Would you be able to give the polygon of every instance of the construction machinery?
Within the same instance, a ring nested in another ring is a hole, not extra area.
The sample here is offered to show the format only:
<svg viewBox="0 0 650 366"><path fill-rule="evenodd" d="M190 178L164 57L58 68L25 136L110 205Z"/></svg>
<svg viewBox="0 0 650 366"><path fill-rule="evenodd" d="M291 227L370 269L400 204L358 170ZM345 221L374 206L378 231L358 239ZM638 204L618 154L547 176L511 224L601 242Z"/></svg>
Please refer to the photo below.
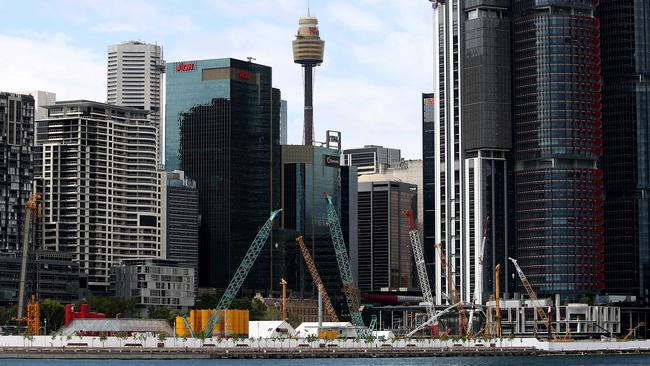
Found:
<svg viewBox="0 0 650 366"><path fill-rule="evenodd" d="M296 238L296 242L299 247L303 257L306 265L310 273L313 282L315 286L320 292L322 295L322 300L327 316L329 317L330 321L337 322L339 321L337 315L329 297L319 274L316 268L315 263L305 244L302 236L299 236Z"/></svg>
<svg viewBox="0 0 650 366"><path fill-rule="evenodd" d="M229 308L237 293L238 293L250 270L253 266L260 252L267 240L270 234L274 220L282 210L280 209L273 212L257 234L225 291L218 304L215 310L202 330L194 330L185 316L183 319L192 337L195 337L197 333L203 337L211 337L215 329L222 319L225 310Z"/></svg>
<svg viewBox="0 0 650 366"><path fill-rule="evenodd" d="M280 283L282 287L282 309L281 314L282 320L286 321L288 318L286 303L286 291L287 281L283 278L281 278Z"/></svg>
<svg viewBox="0 0 650 366"><path fill-rule="evenodd" d="M483 274L483 261L484 257L485 245L487 241L488 236L490 227L490 218L491 217L487 216L483 226L483 235L480 247L478 251L478 265L475 272L475 283L473 296L471 302L471 308L468 321L467 330L467 334L471 335L472 331L472 327L474 315L476 307L476 303L478 299L482 292Z"/></svg>
<svg viewBox="0 0 650 366"><path fill-rule="evenodd" d="M500 339L501 335L500 309L500 264L495 265L495 333L494 331L496 337Z"/></svg>
<svg viewBox="0 0 650 366"><path fill-rule="evenodd" d="M425 264L423 253L423 248L420 240L419 231L417 227L417 223L413 214L412 210L407 210L402 213L409 221L409 233L412 250L418 276L419 281L423 296L425 308L427 313L427 320L410 333L414 334L423 329L427 326L437 324L435 316L434 300L431 289Z"/></svg>
<svg viewBox="0 0 650 366"><path fill-rule="evenodd" d="M629 329L628 333L622 338L621 339L621 340L626 341L631 337L638 328L646 326L644 322L640 322L633 328Z"/></svg>
<svg viewBox="0 0 650 366"><path fill-rule="evenodd" d="M463 330L468 323L467 316L464 307L464 303L461 302L460 293L456 287L455 282L451 268L449 264L446 259L445 253L442 247L442 243L437 243L435 246L438 251L438 254L440 259L441 267L445 270L445 274L447 285L447 291L451 291L452 299L452 306L457 308L458 313L459 317L459 335L463 335Z"/></svg>
<svg viewBox="0 0 650 366"><path fill-rule="evenodd" d="M330 233L335 251L337 261L341 276L349 310L352 322L356 326L366 328L362 318L360 303L360 298L358 290L354 284L346 247L337 213L332 198L329 194L324 193L327 203L327 215Z"/></svg>
<svg viewBox="0 0 650 366"><path fill-rule="evenodd" d="M27 311L27 318L23 318L24 310L27 264L29 255L29 243L31 222L42 216L42 203L38 201L42 198L40 193L33 193L29 198L26 204L25 211L25 218L23 228L23 242L20 274L19 281L19 289L17 315L14 320L20 323L27 323L27 332L33 335L39 335L39 305L36 296L32 295Z"/></svg>
<svg viewBox="0 0 650 366"><path fill-rule="evenodd" d="M546 313L543 309L538 299L537 295L530 284L527 278L523 272L515 259L509 257L509 259L513 264L523 285L527 292L532 302L532 304L539 317L546 325L548 329L549 334L549 338L555 341L559 341L554 328L551 323Z"/></svg>

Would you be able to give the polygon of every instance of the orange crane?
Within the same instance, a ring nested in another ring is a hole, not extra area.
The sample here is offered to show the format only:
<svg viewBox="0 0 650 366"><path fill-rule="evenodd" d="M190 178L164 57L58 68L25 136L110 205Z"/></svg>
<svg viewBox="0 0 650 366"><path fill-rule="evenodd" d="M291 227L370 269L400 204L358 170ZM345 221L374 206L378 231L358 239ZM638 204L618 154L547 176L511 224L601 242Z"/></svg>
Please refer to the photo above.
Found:
<svg viewBox="0 0 650 366"><path fill-rule="evenodd" d="M23 242L21 264L21 270L19 280L19 290L17 315L14 320L21 323L27 322L27 332L33 335L39 335L39 305L36 296L32 295L27 310L27 317L23 318L25 295L27 263L29 254L29 238L31 222L42 216L42 204L38 201L42 198L40 193L33 193L29 198L26 204L25 211L25 218L23 228Z"/></svg>
<svg viewBox="0 0 650 366"><path fill-rule="evenodd" d="M282 320L286 321L288 318L287 314L286 301L286 289L287 281L282 278L281 277L280 284L282 287Z"/></svg>
<svg viewBox="0 0 650 366"><path fill-rule="evenodd" d="M495 336L500 339L501 335L500 309L500 264L495 265L495 301L496 299L495 306Z"/></svg>
<svg viewBox="0 0 650 366"><path fill-rule="evenodd" d="M458 311L459 317L459 334L462 335L464 328L468 323L464 305L461 301L460 294L455 285L455 282L452 273L451 268L446 260L444 251L440 242L435 245L438 250L438 252L442 268L446 269L445 270L445 274L447 285L447 291L451 291L452 298L452 302L456 307Z"/></svg>
<svg viewBox="0 0 650 366"><path fill-rule="evenodd" d="M309 271L312 278L313 282L316 287L321 293L324 307L327 314L331 321L338 322L338 317L333 306L318 272L316 268L315 263L305 244L302 236L298 236L296 239L296 242L300 249L306 265Z"/></svg>

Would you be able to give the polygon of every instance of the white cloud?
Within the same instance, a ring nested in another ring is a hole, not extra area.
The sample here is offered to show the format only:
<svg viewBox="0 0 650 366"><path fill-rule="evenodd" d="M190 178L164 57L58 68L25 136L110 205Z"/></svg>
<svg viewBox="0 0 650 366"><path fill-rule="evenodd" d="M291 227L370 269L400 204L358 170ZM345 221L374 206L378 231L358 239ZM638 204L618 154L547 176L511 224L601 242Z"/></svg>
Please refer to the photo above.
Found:
<svg viewBox="0 0 650 366"><path fill-rule="evenodd" d="M67 37L60 35L55 35L48 38L41 38L37 39L0 35L0 49L4 50L0 59L0 90L7 91L32 90L45 90L57 93L57 99L93 99L99 101L105 101L106 95L106 70L104 55L98 55L86 49L71 46L63 41Z"/></svg>

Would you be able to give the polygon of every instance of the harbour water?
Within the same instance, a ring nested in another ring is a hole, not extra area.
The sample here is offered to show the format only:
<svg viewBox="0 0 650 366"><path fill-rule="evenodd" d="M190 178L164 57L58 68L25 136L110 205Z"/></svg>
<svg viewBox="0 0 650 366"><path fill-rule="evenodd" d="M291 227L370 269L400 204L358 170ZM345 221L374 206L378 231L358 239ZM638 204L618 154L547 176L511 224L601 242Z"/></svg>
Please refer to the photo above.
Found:
<svg viewBox="0 0 650 366"><path fill-rule="evenodd" d="M0 366L82 366L91 365L104 366L300 366L304 365L315 366L517 366L521 365L527 366L650 366L650 355L591 355L589 356L538 356L516 357L458 357L424 358L344 359L254 360L184 360L180 365L178 360L25 360L14 360L0 359Z"/></svg>

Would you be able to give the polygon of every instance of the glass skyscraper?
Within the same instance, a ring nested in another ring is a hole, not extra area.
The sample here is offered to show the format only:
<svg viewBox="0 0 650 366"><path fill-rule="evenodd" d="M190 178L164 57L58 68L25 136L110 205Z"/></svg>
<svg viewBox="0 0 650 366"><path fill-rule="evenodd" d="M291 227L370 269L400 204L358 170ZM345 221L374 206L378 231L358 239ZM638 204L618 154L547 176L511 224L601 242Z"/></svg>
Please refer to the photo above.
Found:
<svg viewBox="0 0 650 366"><path fill-rule="evenodd" d="M280 208L279 188L280 184L280 91L272 88L272 72L270 67L233 59L218 59L167 63L167 88L165 152L166 169L183 169L189 179L196 181L199 192L199 211L201 218L199 237L199 286L222 288L226 287L259 229L268 218L271 211ZM271 251L263 250L244 286L245 289L265 289L271 286Z"/></svg>

